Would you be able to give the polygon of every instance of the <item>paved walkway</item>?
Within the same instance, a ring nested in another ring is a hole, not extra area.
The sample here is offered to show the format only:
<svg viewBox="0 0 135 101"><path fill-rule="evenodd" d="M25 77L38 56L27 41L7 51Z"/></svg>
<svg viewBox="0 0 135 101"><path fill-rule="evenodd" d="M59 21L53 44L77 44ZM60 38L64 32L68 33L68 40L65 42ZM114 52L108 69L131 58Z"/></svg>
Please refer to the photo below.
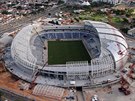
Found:
<svg viewBox="0 0 135 101"><path fill-rule="evenodd" d="M77 96L77 101L84 101L83 95L81 91L78 91L76 92Z"/></svg>

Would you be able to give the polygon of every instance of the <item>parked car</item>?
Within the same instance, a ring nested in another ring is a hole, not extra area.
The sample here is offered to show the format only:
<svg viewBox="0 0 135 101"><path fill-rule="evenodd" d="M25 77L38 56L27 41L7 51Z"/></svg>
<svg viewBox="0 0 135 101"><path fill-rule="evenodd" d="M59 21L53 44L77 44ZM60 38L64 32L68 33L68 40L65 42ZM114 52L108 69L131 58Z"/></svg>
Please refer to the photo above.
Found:
<svg viewBox="0 0 135 101"><path fill-rule="evenodd" d="M95 96L92 96L91 101L99 101L99 99L97 95L93 95Z"/></svg>

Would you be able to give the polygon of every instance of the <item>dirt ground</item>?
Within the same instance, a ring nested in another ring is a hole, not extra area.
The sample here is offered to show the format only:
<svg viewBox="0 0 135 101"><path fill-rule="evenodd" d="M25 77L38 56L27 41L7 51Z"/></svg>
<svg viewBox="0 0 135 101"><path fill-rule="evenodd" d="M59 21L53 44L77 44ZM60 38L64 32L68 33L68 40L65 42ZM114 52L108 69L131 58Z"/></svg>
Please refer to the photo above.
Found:
<svg viewBox="0 0 135 101"><path fill-rule="evenodd" d="M87 101L91 101L91 97L96 94L97 96L98 94L98 98L99 96L100 101L135 101L135 95L134 97L135 92L135 88L131 87L130 86L131 94L129 95L125 95L121 92L118 91L118 89L120 86L120 84L116 84L110 87L113 89L111 89L107 87L101 88L89 89L85 89L84 94Z"/></svg>
<svg viewBox="0 0 135 101"><path fill-rule="evenodd" d="M11 91L16 93L25 97L26 96L30 98L35 99L35 101L57 101L54 99L52 99L45 97L38 96L32 95L32 90L22 90L24 91L20 90L19 86L20 84L20 82L23 81L16 78L14 78L7 70L6 72L4 68L0 63L0 71L1 69L0 74L0 88L4 88ZM65 93L64 95L66 95Z"/></svg>

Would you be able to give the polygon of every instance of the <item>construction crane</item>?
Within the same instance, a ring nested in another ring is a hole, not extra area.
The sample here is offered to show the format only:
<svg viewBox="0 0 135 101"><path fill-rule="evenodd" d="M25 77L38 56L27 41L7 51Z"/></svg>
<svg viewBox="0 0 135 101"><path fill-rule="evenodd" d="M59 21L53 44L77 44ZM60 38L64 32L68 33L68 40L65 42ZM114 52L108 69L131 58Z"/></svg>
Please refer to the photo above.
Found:
<svg viewBox="0 0 135 101"><path fill-rule="evenodd" d="M122 75L120 82L121 86L122 87L118 88L119 91L125 93L123 94L128 95L132 92L129 90L129 86L132 84L134 77L135 79L135 75L131 75L134 74L135 63L134 65L134 63L129 66L130 71L129 69L126 74Z"/></svg>
<svg viewBox="0 0 135 101"><path fill-rule="evenodd" d="M127 73L122 75L120 82L121 87L117 89L119 90L119 91L124 93L125 95L129 95L131 92L129 88L130 84L131 85L133 81L133 79L135 79L134 71L135 65L134 63L130 65L128 71L127 69ZM122 51L121 52L120 48L118 54L120 55L124 55L124 51L126 50ZM129 58L131 58L131 54L128 54ZM118 47L120 47L119 45Z"/></svg>
<svg viewBox="0 0 135 101"><path fill-rule="evenodd" d="M121 86L122 87L118 88L119 91L125 93L123 94L128 95L132 92L129 90L129 83L124 79L126 78L122 77L120 82Z"/></svg>
<svg viewBox="0 0 135 101"><path fill-rule="evenodd" d="M130 71L129 69L127 76L131 78L131 79L135 79L135 74L134 76L135 71L134 70L135 66L134 62L133 64L129 66Z"/></svg>
<svg viewBox="0 0 135 101"><path fill-rule="evenodd" d="M37 31L35 27L33 27L33 28L38 36L41 42L44 44L44 42ZM43 48L44 49L46 49L45 45Z"/></svg>
<svg viewBox="0 0 135 101"><path fill-rule="evenodd" d="M32 80L33 79L30 84L29 89L31 89L37 84L35 82L41 71L46 65L48 62L46 62L42 67L40 71L38 68L38 66L32 76Z"/></svg>
<svg viewBox="0 0 135 101"><path fill-rule="evenodd" d="M128 67L131 69L133 69L135 65L134 62L133 64Z"/></svg>
<svg viewBox="0 0 135 101"><path fill-rule="evenodd" d="M29 89L32 89L35 85L36 83L35 82L41 71L46 65L48 62L47 60L42 67L40 70L38 67L35 67L35 70L32 75L32 80L30 84ZM33 28L38 36L41 42L44 44L44 42L37 31L35 27L33 27ZM43 45L43 49L46 49L45 45L44 47Z"/></svg>
<svg viewBox="0 0 135 101"><path fill-rule="evenodd" d="M121 51L120 43L119 45L117 42L117 46L119 51L118 52L118 56L119 54L121 58L123 56L123 52L125 51ZM123 66L123 61L121 59L121 67L120 70ZM116 38L116 40L117 40L117 39Z"/></svg>

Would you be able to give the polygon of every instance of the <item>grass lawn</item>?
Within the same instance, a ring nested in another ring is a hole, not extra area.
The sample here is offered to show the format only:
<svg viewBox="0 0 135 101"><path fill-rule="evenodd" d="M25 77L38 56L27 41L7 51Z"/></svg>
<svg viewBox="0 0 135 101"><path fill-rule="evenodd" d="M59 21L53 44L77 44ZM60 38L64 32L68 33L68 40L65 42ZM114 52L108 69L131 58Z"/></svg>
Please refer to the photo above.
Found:
<svg viewBox="0 0 135 101"><path fill-rule="evenodd" d="M107 15L103 14L98 14L94 12L90 13L85 13L79 14L80 21L81 20L88 20L101 21L107 21L108 17L107 19Z"/></svg>
<svg viewBox="0 0 135 101"><path fill-rule="evenodd" d="M114 25L116 28L123 28L123 26L127 25L125 24L124 23L124 19L119 17L112 17L111 21Z"/></svg>
<svg viewBox="0 0 135 101"><path fill-rule="evenodd" d="M123 19L119 17L113 17L112 20L113 23L122 23L123 21Z"/></svg>
<svg viewBox="0 0 135 101"><path fill-rule="evenodd" d="M66 64L66 62L71 61L89 61L89 63L91 59L89 55L82 42L83 41L48 41L48 63L49 65L54 64Z"/></svg>

